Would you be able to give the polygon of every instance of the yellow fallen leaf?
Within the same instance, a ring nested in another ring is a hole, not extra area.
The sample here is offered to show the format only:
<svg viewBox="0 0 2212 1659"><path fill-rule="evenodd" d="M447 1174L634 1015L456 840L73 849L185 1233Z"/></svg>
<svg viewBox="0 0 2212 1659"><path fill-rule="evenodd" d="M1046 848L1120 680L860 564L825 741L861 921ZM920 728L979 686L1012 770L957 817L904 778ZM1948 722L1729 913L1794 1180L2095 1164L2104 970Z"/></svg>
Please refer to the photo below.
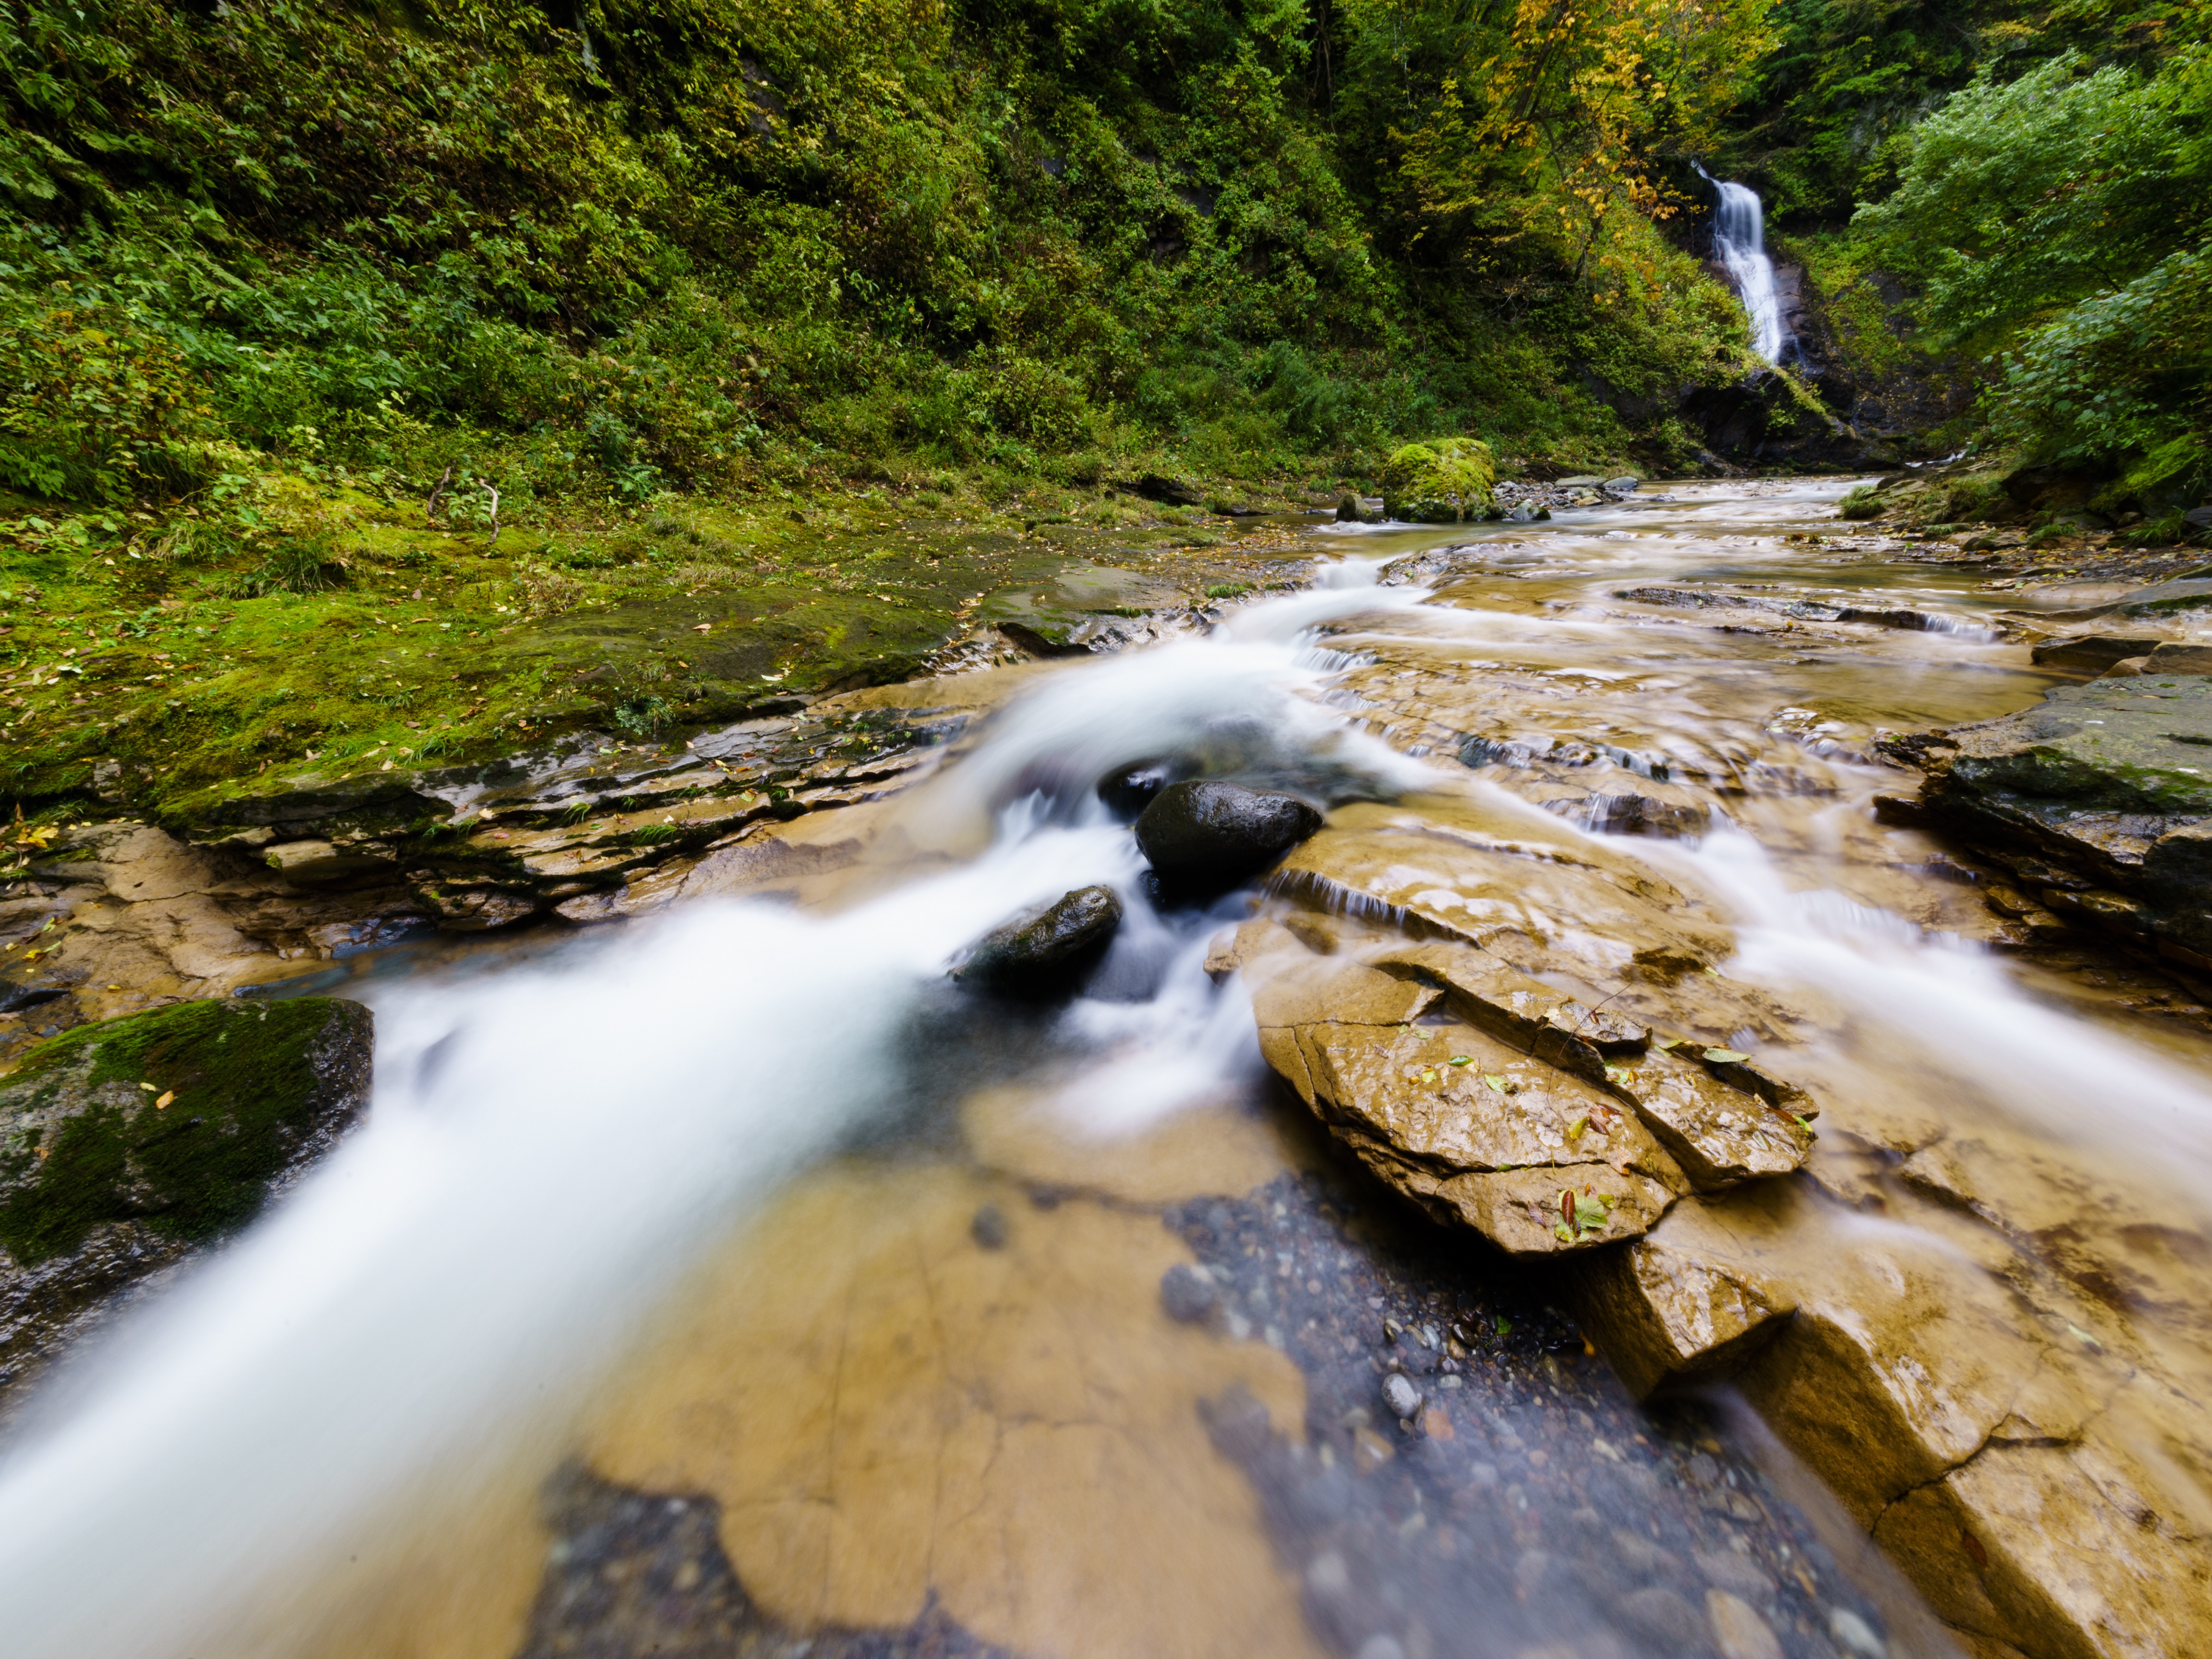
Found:
<svg viewBox="0 0 2212 1659"><path fill-rule="evenodd" d="M156 1098L155 1104L157 1109L164 1109L174 1101L175 1097L174 1091L164 1092Z"/></svg>
<svg viewBox="0 0 2212 1659"><path fill-rule="evenodd" d="M148 1082L142 1082L138 1086L143 1091L150 1093L157 1091L157 1085Z"/></svg>

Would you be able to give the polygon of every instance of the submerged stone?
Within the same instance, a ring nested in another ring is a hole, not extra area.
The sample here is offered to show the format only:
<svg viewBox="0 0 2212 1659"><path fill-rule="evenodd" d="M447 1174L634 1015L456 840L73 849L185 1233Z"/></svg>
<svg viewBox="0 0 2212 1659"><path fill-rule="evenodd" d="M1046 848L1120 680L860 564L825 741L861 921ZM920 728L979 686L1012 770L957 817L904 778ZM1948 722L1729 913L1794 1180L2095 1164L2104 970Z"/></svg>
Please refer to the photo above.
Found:
<svg viewBox="0 0 2212 1659"><path fill-rule="evenodd" d="M1163 790L1188 776L1192 767L1180 760L1170 758L1142 761L1105 775L1097 785L1097 794L1108 809L1124 821L1134 821Z"/></svg>
<svg viewBox="0 0 2212 1659"><path fill-rule="evenodd" d="M1227 885L1255 873L1322 828L1322 814L1305 801L1290 794L1252 790L1218 781L1188 781L1163 787L1136 820L1138 846L1164 880L1181 886Z"/></svg>
<svg viewBox="0 0 2212 1659"><path fill-rule="evenodd" d="M954 971L957 978L1009 994L1049 994L1063 989L1103 952L1121 921L1122 903L1112 889L1101 885L1076 890L1044 908L1020 916L983 936Z"/></svg>
<svg viewBox="0 0 2212 1659"><path fill-rule="evenodd" d="M252 1219L274 1187L331 1146L367 1101L371 1073L373 1016L358 1002L312 997L274 1003L197 1000L79 1028L45 1044L0 1084L0 1386L52 1351L76 1320L115 1291Z"/></svg>

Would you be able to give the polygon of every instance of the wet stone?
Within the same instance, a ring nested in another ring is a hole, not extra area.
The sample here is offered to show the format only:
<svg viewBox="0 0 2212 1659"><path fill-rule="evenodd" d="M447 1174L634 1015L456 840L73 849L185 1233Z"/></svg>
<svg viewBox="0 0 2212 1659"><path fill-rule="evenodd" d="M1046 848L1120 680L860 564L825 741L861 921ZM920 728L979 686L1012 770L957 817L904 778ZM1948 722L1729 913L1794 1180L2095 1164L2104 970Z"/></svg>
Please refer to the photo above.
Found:
<svg viewBox="0 0 2212 1659"><path fill-rule="evenodd" d="M977 1245L985 1249L996 1250L1005 1248L1009 1237L1009 1225L1004 1212L995 1206L987 1204L978 1208L972 1218L969 1229L971 1236Z"/></svg>
<svg viewBox="0 0 2212 1659"><path fill-rule="evenodd" d="M1011 996L1047 996L1066 990L1104 952L1122 918L1121 901L1110 887L1093 886L1071 891L1053 904L1015 919L982 937L955 970L956 977Z"/></svg>
<svg viewBox="0 0 2212 1659"><path fill-rule="evenodd" d="M27 1377L106 1313L131 1286L246 1224L272 1194L331 1147L368 1102L372 1069L373 1018L362 1003L305 997L268 1005L213 1000L184 1002L79 1028L36 1049L0 1084L0 1391Z"/></svg>
<svg viewBox="0 0 2212 1659"><path fill-rule="evenodd" d="M1393 1415L1402 1419L1411 1419L1419 1416L1423 1399L1419 1392L1405 1376L1393 1372L1383 1378L1381 1390L1383 1401Z"/></svg>
<svg viewBox="0 0 2212 1659"><path fill-rule="evenodd" d="M1170 759L1144 761L1108 775L1097 784L1097 794L1110 811L1124 821L1134 821L1163 789L1188 776L1191 768L1184 762Z"/></svg>
<svg viewBox="0 0 2212 1659"><path fill-rule="evenodd" d="M1220 1302L1213 1328L1228 1340L1241 1316L1253 1336L1271 1323L1308 1382L1306 1423L1269 1423L1230 1392L1200 1407L1216 1447L1250 1479L1277 1551L1301 1569L1301 1605L1316 1640L1348 1659L1382 1639L1434 1659L1503 1659L1530 1653L1711 1658L1721 1651L1712 1596L1732 1597L1730 1638L1751 1655L1764 1628L1785 1659L1837 1659L1840 1610L1881 1641L1881 1623L1796 1510L1720 1437L1705 1407L1684 1400L1638 1408L1525 1269L1404 1213L1395 1197L1348 1169L1280 1179L1240 1200L1206 1199L1169 1209L1164 1219L1198 1256Z"/></svg>
<svg viewBox="0 0 2212 1659"><path fill-rule="evenodd" d="M642 1492L604 1480L586 1468L571 1464L550 1480L542 1499L545 1521L554 1538L518 1659L1012 1659L1009 1651L981 1642L957 1624L933 1600L911 1626L897 1629L793 1629L776 1620L750 1597L720 1546L718 1503L707 1496Z"/></svg>
<svg viewBox="0 0 2212 1659"><path fill-rule="evenodd" d="M1218 1308L1219 1298L1212 1277L1202 1268L1178 1263L1163 1276L1160 1292L1163 1308L1170 1317L1180 1322L1194 1323L1206 1320Z"/></svg>
<svg viewBox="0 0 2212 1659"><path fill-rule="evenodd" d="M1164 884L1194 889L1233 884L1263 868L1322 827L1322 815L1310 804L1291 794L1253 790L1218 781L1186 781L1163 788L1136 819L1137 843Z"/></svg>

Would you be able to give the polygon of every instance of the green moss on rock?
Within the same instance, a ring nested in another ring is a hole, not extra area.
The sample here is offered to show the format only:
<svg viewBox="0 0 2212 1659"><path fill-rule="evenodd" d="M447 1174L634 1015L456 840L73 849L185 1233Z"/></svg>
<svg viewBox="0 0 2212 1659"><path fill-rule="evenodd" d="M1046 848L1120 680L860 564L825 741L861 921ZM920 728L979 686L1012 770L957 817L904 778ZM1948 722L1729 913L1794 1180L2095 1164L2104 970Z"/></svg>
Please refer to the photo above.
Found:
<svg viewBox="0 0 2212 1659"><path fill-rule="evenodd" d="M329 1140L367 1099L373 1017L364 1006L331 998L276 1002L192 1001L75 1030L43 1046L0 1085L0 1244L21 1267L76 1251L98 1225L137 1219L163 1237L194 1242L227 1231L252 1218L275 1180Z"/></svg>

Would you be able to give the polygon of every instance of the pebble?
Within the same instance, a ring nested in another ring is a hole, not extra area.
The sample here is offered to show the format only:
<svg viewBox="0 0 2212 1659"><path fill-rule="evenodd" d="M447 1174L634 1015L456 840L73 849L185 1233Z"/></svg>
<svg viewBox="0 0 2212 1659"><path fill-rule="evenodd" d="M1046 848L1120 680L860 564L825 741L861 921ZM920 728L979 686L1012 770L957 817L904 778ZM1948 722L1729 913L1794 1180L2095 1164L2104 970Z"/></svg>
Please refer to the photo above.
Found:
<svg viewBox="0 0 2212 1659"><path fill-rule="evenodd" d="M1623 1623L1663 1648L1692 1648L1702 1644L1705 1634L1705 1621L1683 1597L1662 1587L1652 1586L1635 1591L1620 1600L1617 1609Z"/></svg>
<svg viewBox="0 0 2212 1659"><path fill-rule="evenodd" d="M1202 1322L1218 1304L1219 1292L1212 1277L1203 1268L1179 1263L1167 1270L1159 1284L1162 1306L1170 1317L1184 1323Z"/></svg>
<svg viewBox="0 0 2212 1659"><path fill-rule="evenodd" d="M1422 1395L1407 1377L1394 1372L1384 1378L1382 1384L1382 1397L1391 1415L1401 1419L1411 1419L1419 1415L1422 1406Z"/></svg>
<svg viewBox="0 0 2212 1659"><path fill-rule="evenodd" d="M996 1206L987 1204L975 1211L969 1230L974 1241L983 1249L994 1250L1002 1249L1008 1240L1009 1230L1006 1217Z"/></svg>
<svg viewBox="0 0 2212 1659"><path fill-rule="evenodd" d="M1749 1601L1764 1601L1771 1597L1774 1586L1769 1576L1745 1557L1730 1550L1697 1550L1692 1556L1710 1585Z"/></svg>
<svg viewBox="0 0 2212 1659"><path fill-rule="evenodd" d="M1748 1603L1725 1591L1716 1589L1706 1593L1706 1613L1713 1630L1715 1647L1723 1659L1784 1659L1783 1650L1778 1638L1761 1616Z"/></svg>
<svg viewBox="0 0 2212 1659"><path fill-rule="evenodd" d="M1887 1659L1888 1651L1886 1642L1863 1617L1848 1608L1836 1607L1831 1611L1828 1621L1830 1633L1838 1645L1857 1659Z"/></svg>

